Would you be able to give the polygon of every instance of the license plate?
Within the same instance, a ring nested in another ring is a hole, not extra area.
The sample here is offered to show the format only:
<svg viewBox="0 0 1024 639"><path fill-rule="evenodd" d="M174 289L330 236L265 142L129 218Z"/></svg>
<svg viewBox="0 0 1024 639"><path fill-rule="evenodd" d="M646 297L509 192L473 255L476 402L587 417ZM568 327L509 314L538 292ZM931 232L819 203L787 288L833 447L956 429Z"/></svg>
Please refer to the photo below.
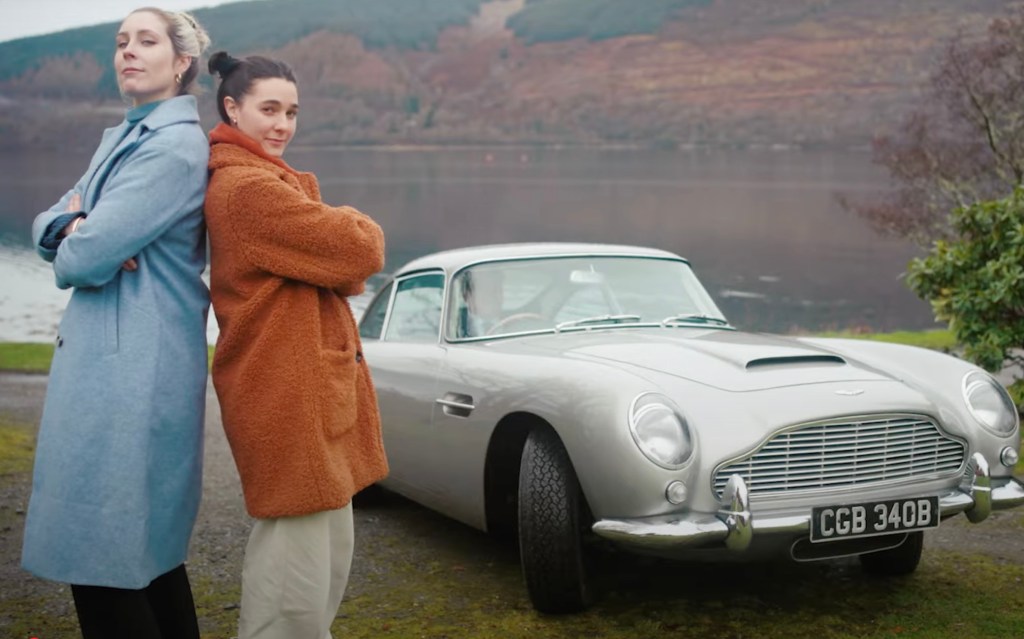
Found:
<svg viewBox="0 0 1024 639"><path fill-rule="evenodd" d="M932 528L939 526L939 517L938 496L881 501L812 508L812 515L810 541L821 542L860 537L866 537Z"/></svg>

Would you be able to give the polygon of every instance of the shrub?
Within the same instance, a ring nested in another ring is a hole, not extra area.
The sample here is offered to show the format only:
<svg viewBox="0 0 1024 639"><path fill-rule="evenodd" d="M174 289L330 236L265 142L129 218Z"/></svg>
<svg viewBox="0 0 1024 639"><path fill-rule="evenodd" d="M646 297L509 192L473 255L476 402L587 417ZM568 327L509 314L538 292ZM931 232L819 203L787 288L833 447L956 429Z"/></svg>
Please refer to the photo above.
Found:
<svg viewBox="0 0 1024 639"><path fill-rule="evenodd" d="M910 287L918 296L930 302L937 319L948 323L958 342L964 345L966 357L990 371L998 370L1009 360L1019 365L1024 363L1020 350L1024 345L1024 188L1018 187L1009 197L999 200L981 202L955 210L950 216L951 238L936 241L929 254L911 262L907 280Z"/></svg>

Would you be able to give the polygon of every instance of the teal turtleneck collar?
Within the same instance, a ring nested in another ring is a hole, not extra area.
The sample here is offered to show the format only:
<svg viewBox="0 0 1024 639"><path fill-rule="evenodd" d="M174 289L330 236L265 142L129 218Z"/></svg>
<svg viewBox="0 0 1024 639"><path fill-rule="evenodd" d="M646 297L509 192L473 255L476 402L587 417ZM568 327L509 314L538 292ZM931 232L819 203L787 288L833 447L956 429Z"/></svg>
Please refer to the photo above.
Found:
<svg viewBox="0 0 1024 639"><path fill-rule="evenodd" d="M162 100L158 100L134 107L127 111L126 118L130 125L134 125L151 113L164 101Z"/></svg>

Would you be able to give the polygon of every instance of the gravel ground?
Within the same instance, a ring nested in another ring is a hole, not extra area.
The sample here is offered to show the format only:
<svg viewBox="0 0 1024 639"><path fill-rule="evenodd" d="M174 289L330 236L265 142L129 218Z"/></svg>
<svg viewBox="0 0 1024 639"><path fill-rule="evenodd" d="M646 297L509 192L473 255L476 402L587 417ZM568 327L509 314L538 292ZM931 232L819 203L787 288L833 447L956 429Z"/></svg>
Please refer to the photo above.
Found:
<svg viewBox="0 0 1024 639"><path fill-rule="evenodd" d="M452 591L451 597L479 598L487 596L509 609L528 611L514 549L488 536L440 516L396 496L387 496L381 505L356 509L357 546L352 575L339 623L354 614L373 614L364 605L369 600L376 605L380 592L399 591L412 575L446 571L471 585L465 593ZM219 619L202 621L208 627L203 636L228 637L224 629L233 627L237 614L237 589L243 552L251 522L245 511L238 477L220 423L219 411L211 385L208 397L203 501L190 552L189 569L198 602L208 593ZM68 587L36 579L18 567L23 526L30 486L29 472L0 475L0 637L14 636L7 629L18 626L17 616L31 614L41 618L64 619L64 632L39 633L40 639L63 635L74 617ZM940 549L986 555L1001 563L1024 564L1024 511L999 512L977 527L961 516L945 522L939 529L926 533L926 549ZM0 422L23 424L33 437L39 420L47 377L0 372ZM29 601L32 610L6 604ZM494 589L489 593L480 592L481 588Z"/></svg>

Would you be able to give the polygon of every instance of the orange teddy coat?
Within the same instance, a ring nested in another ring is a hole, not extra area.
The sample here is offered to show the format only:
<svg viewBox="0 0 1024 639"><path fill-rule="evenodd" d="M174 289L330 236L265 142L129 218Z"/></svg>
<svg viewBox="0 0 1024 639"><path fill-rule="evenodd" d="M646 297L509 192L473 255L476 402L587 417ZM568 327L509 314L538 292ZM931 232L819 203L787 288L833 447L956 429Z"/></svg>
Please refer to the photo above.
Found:
<svg viewBox="0 0 1024 639"><path fill-rule="evenodd" d="M347 297L362 292L365 280L384 266L384 238L379 225L352 207L333 207L322 203L315 175L295 171L284 162L266 154L255 140L222 123L211 132L210 178L205 205L211 252L211 297L220 331L211 372L226 434L238 469L249 514L259 519L302 515L345 507L357 491L387 476L377 400Z"/></svg>

